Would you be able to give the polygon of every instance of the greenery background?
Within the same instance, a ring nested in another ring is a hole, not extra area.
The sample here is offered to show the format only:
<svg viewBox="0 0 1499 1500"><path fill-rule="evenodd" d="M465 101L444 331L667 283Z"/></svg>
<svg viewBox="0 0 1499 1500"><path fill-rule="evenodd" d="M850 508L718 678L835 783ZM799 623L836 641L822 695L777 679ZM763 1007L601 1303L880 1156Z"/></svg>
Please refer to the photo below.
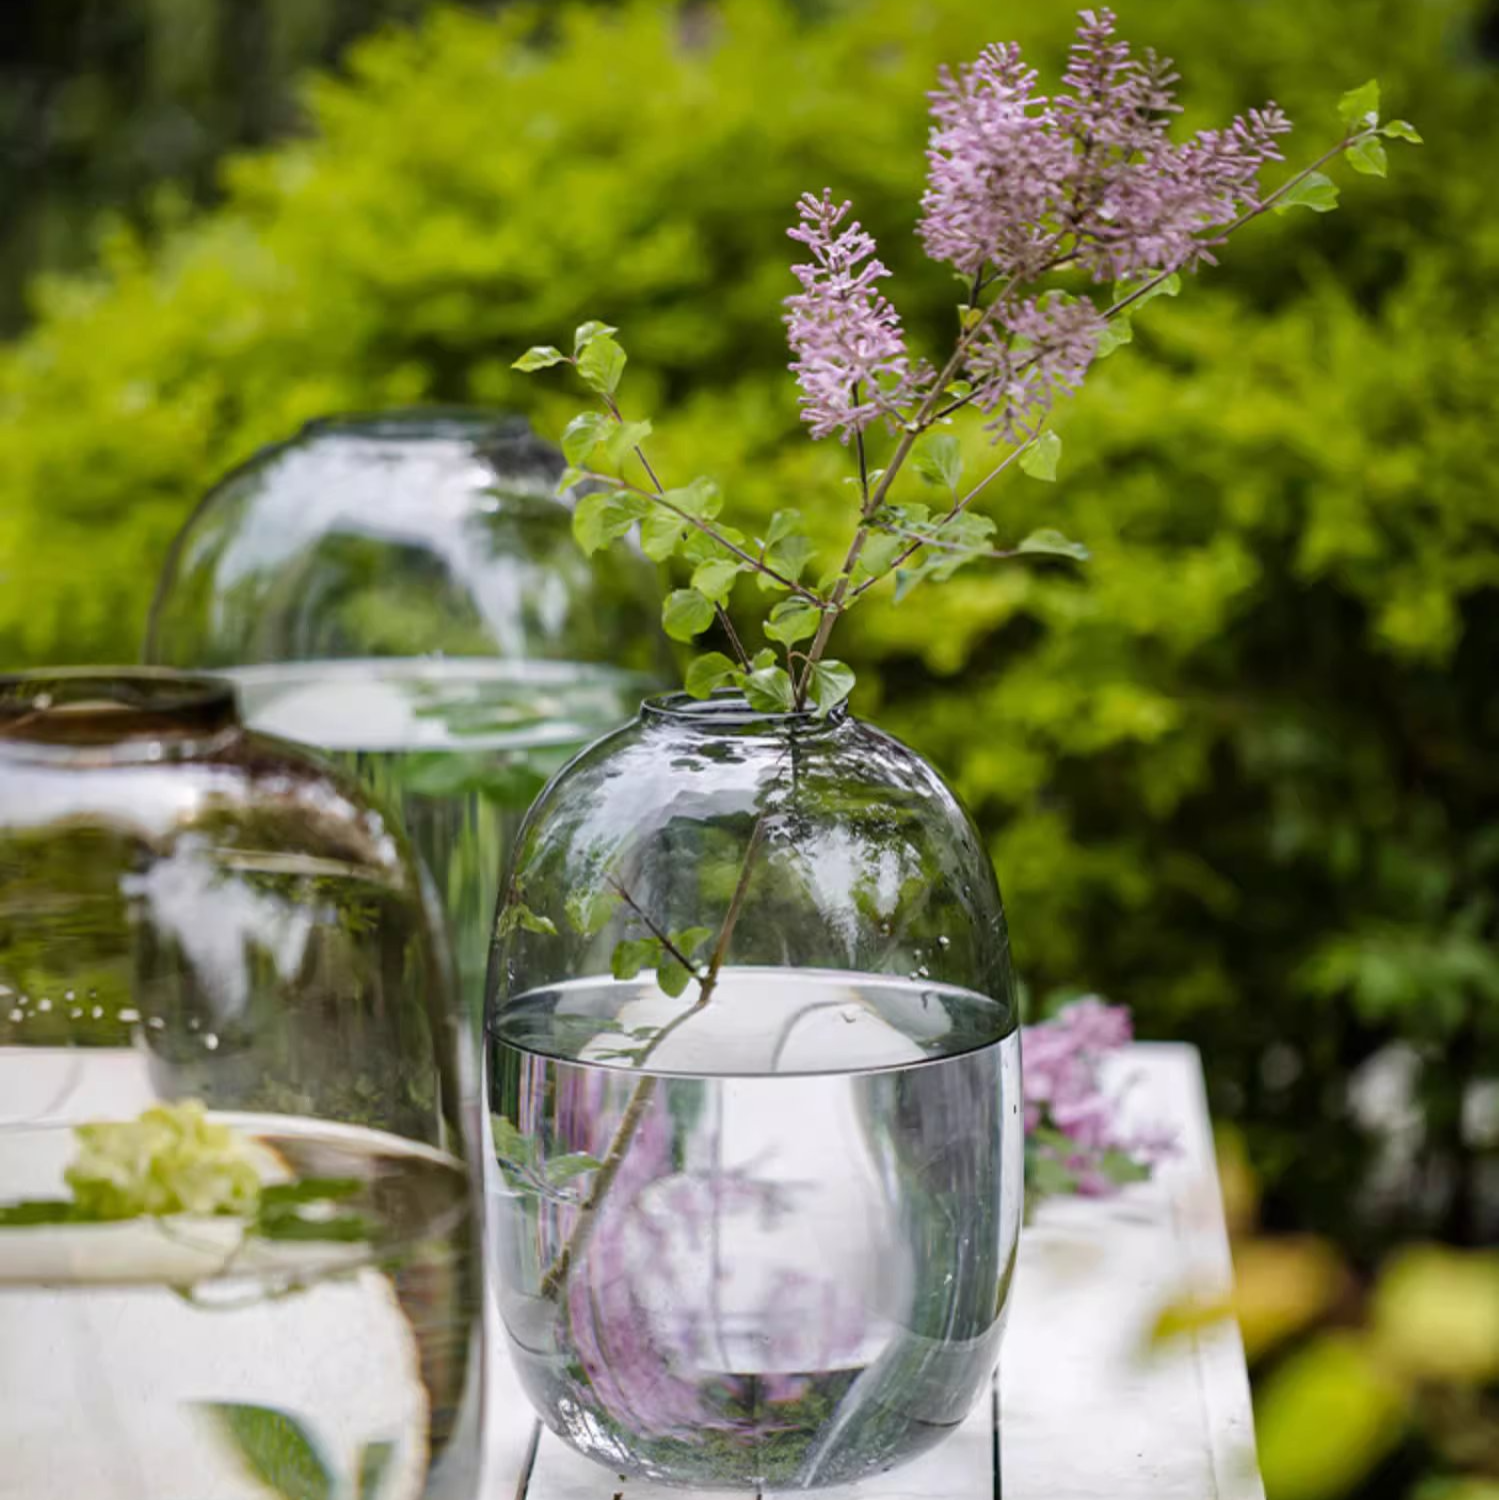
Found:
<svg viewBox="0 0 1499 1500"><path fill-rule="evenodd" d="M1257 223L1175 303L1158 302L1058 424L1067 446L1059 485L1003 485L987 504L1005 537L1053 524L1092 547L1092 564L973 569L899 607L877 604L849 623L838 649L862 674L857 703L933 757L961 787L992 842L1022 967L1038 1007L1086 987L1131 1004L1143 1035L1188 1037L1204 1049L1217 1116L1238 1129L1268 1230L1326 1236L1353 1269L1314 1302L1323 1322L1355 1319L1375 1268L1413 1238L1477 1246L1499 1237L1499 909L1499 423L1497 11L1478 0L1120 0L1123 30L1179 59L1190 126L1275 96L1298 122L1293 166L1333 134L1338 92L1378 75L1389 113L1416 121L1427 146L1394 152L1390 182L1343 174L1343 210ZM846 453L799 436L777 304L790 287L785 229L798 192L831 183L877 233L908 328L932 346L949 330L954 288L911 235L923 168L924 96L937 66L1014 35L1054 70L1073 26L1072 5L895 0L455 8L332 0L24 0L0 21L6 217L0 260L12 341L0 348L0 659L16 664L130 657L164 547L203 488L234 461L319 412L455 399L523 409L554 431L574 406L552 383L511 374L514 353L596 315L619 325L632 355L625 400L655 414L667 473L716 472L734 505L760 515L793 501L833 532ZM1400 1373L1359 1343L1368 1398L1350 1417L1346 1334L1274 1340L1259 1369L1272 1495L1490 1496L1444 1476L1499 1473L1499 1429L1485 1384L1499 1372L1499 1323L1491 1351L1460 1376ZM1350 1459L1304 1462L1361 1420L1372 1435ZM375 21L402 23L348 48Z"/></svg>

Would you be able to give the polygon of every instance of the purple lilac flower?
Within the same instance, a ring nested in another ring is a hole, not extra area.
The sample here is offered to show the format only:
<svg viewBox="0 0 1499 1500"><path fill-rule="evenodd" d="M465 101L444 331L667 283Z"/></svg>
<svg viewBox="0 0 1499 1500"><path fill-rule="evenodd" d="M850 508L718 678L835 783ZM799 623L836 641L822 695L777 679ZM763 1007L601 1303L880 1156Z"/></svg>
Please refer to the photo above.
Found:
<svg viewBox="0 0 1499 1500"><path fill-rule="evenodd" d="M993 418L989 425L1009 442L1018 444L1035 435L1057 395L1078 389L1095 354L1104 319L1089 300L1065 298L1053 293L999 310L969 356L968 373L974 385L976 404Z"/></svg>
<svg viewBox="0 0 1499 1500"><path fill-rule="evenodd" d="M1051 1020L1025 1028L1023 1082L1027 1133L1040 1138L1033 1148L1059 1162L1071 1176L1076 1192L1095 1197L1116 1191L1117 1179L1106 1168L1121 1155L1138 1166L1149 1167L1175 1153L1174 1133L1156 1123L1130 1132L1119 1125L1120 1099L1102 1090L1099 1068L1104 1055L1128 1044L1133 1034L1128 1009L1090 997L1067 1006Z"/></svg>
<svg viewBox="0 0 1499 1500"><path fill-rule="evenodd" d="M944 67L930 99L933 122L928 153L928 186L921 201L923 215L919 228L928 255L974 277L990 265L1004 276L1034 274L1052 258L1058 237L1052 211L1073 172L1073 146L1056 128L1056 120L1045 99L1035 94L1036 72L1023 64L1017 44L988 46L974 63L961 67L956 75Z"/></svg>
<svg viewBox="0 0 1499 1500"><path fill-rule="evenodd" d="M803 290L786 299L788 336L795 359L791 366L801 387L800 408L815 438L838 432L845 442L882 414L896 415L907 393L911 373L898 313L874 284L890 274L875 256L875 241L855 220L842 227L851 204L835 204L829 189L820 199L809 193L797 204L801 223L787 232L810 249L812 260L792 268Z"/></svg>

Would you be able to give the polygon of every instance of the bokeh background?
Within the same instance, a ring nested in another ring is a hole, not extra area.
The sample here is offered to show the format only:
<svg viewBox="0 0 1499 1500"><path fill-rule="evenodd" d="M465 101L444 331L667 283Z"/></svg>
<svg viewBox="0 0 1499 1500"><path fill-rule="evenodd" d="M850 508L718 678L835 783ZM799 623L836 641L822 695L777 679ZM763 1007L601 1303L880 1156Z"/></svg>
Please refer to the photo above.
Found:
<svg viewBox="0 0 1499 1500"><path fill-rule="evenodd" d="M1342 173L1343 209L1258 222L1174 302L1159 301L1058 422L1067 446L1060 484L1003 486L987 503L1004 536L1051 524L1091 546L1091 565L980 570L852 619L840 650L861 672L857 704L927 753L959 784L992 843L1034 1012L1087 989L1131 1005L1141 1033L1200 1045L1223 1137L1270 1500L1343 1495L1495 1500L1499 1489L1499 1035L1499 5L1483 0L1119 0L1124 32L1177 58L1191 128L1274 96L1298 123L1292 166L1335 135L1337 94L1377 75L1389 114L1415 121L1427 145L1393 149L1388 182ZM713 472L751 514L794 502L834 531L844 453L799 435L777 304L791 287L784 229L800 191L831 184L877 233L908 328L933 345L948 331L955 290L912 235L923 169L924 98L938 66L1013 36L1054 72L1075 20L1059 0L724 0L717 4L429 5L420 0L6 0L0 13L0 655L7 666L134 657L163 550L196 498L229 465L319 413L433 400L521 409L554 432L573 408L555 384L512 374L511 358L595 315L619 325L630 350L629 403L654 414L668 472Z"/></svg>

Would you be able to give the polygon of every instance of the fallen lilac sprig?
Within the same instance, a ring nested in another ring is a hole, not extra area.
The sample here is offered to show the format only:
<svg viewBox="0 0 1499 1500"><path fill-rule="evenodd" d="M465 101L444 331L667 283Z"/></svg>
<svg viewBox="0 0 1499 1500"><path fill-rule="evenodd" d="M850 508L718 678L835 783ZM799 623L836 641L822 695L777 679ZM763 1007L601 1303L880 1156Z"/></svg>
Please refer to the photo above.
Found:
<svg viewBox="0 0 1499 1500"><path fill-rule="evenodd" d="M1057 1195L1108 1196L1129 1183L1148 1179L1154 1167L1177 1150L1173 1131L1163 1125L1127 1128L1122 1123L1123 1089L1106 1090L1101 1077L1104 1058L1132 1042L1132 1024L1129 1009L1090 997L1070 1003L1050 1019L1023 1029L1027 1204Z"/></svg>

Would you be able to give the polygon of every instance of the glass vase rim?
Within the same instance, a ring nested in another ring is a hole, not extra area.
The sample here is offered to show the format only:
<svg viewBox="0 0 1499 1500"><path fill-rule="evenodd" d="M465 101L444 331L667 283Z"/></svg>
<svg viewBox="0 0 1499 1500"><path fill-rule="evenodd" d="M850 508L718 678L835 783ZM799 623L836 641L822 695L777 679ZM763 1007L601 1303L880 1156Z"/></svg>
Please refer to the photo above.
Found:
<svg viewBox="0 0 1499 1500"><path fill-rule="evenodd" d="M784 710L764 710L753 707L742 693L734 689L717 689L701 699L681 689L648 696L640 705L639 720L648 724L670 724L703 735L758 733L774 736L823 732L839 727L850 719L846 699L823 714L812 708Z"/></svg>
<svg viewBox="0 0 1499 1500"><path fill-rule="evenodd" d="M149 666L89 665L45 668L0 673L0 755L93 752L163 744L197 744L241 727L237 697L233 682L220 676Z"/></svg>
<svg viewBox="0 0 1499 1500"><path fill-rule="evenodd" d="M510 440L534 435L530 423L520 414L455 403L327 413L304 422L297 433L297 438L337 437L378 441L405 440Z"/></svg>

